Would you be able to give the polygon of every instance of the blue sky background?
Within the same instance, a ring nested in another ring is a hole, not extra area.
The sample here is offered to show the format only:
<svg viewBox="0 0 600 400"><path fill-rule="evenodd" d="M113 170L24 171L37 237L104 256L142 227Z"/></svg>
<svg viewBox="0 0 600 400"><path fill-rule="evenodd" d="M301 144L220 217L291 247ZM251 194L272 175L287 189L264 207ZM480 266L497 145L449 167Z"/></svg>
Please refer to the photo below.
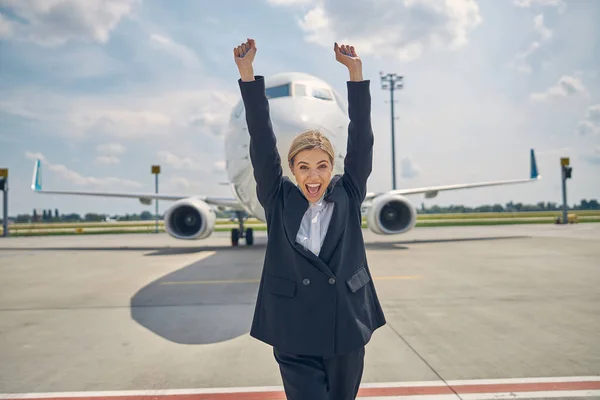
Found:
<svg viewBox="0 0 600 400"><path fill-rule="evenodd" d="M405 87L397 94L396 149L399 187L411 187L527 177L529 149L535 147L543 180L535 184L442 193L425 204L459 204L472 205L517 202L561 201L559 157L569 156L575 172L569 183L569 203L600 196L600 1L527 0L401 1L318 0L195 1L177 0L36 0L0 2L0 167L10 167L10 214L31 213L33 208L57 208L63 213L75 212L126 213L153 209L134 200L35 195L29 190L34 158L44 159L43 181L45 188L118 191L155 191L149 165L161 163L160 190L173 193L230 195L229 188L218 184L226 180L222 132L239 94L232 48L250 36L257 40L256 74L268 75L285 71L307 72L326 80L344 95L347 72L333 59L333 42L354 43L363 60L365 79L371 79L376 161L368 190L378 191L391 189L389 93L380 89L379 71L403 74ZM417 206L423 197L414 196Z"/></svg>

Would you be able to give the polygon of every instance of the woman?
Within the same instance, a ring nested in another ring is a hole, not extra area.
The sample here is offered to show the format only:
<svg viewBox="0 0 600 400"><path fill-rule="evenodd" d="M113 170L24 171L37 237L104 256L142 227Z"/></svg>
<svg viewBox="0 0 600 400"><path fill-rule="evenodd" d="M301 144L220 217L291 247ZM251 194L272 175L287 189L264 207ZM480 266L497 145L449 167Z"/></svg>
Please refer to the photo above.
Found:
<svg viewBox="0 0 600 400"><path fill-rule="evenodd" d="M363 371L365 347L374 331L386 323L370 274L362 234L361 204L365 197L367 180L372 168L373 133L371 129L369 80L363 80L361 61L352 46L334 46L336 60L347 67L350 79L347 83L349 122L347 148L343 175L332 176L334 154L329 140L319 132L311 131L298 135L289 149L288 162L297 184L283 176L281 163L271 122L263 77L254 75L253 62L257 49L253 39L234 48L234 58L240 74L239 84L245 109L250 141L249 151L257 187L258 198L265 211L268 233L268 242L250 336L273 346L274 357L278 363L288 400L348 400L356 398Z"/></svg>

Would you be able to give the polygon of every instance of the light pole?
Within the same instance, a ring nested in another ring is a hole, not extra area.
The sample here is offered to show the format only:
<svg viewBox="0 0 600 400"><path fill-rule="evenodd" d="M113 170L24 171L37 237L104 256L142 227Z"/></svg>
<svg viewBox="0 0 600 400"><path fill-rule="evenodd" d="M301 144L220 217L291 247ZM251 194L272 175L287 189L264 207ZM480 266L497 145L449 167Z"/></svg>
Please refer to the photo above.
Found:
<svg viewBox="0 0 600 400"><path fill-rule="evenodd" d="M561 167L561 172L563 205L563 213L562 223L567 225L568 221L568 212L567 197L567 193L566 180L571 179L572 173L572 167L569 165L570 161L568 157L564 157L560 159Z"/></svg>
<svg viewBox="0 0 600 400"><path fill-rule="evenodd" d="M394 73L384 75L384 73L380 71L381 82L383 90L389 89L390 93L391 115L391 136L392 158L392 189L395 190L396 188L396 176L395 153L395 127L394 120L395 122L394 111L394 90L403 88L403 76L399 76Z"/></svg>
<svg viewBox="0 0 600 400"><path fill-rule="evenodd" d="M155 192L158 196L158 177L160 173L160 165L153 165L151 171L153 172L151 173L155 175ZM155 201L155 233L159 233L158 224L159 213L158 209L159 207L158 202L158 198L156 198Z"/></svg>
<svg viewBox="0 0 600 400"><path fill-rule="evenodd" d="M3 237L8 237L8 178L8 168L0 168L0 189L3 193Z"/></svg>

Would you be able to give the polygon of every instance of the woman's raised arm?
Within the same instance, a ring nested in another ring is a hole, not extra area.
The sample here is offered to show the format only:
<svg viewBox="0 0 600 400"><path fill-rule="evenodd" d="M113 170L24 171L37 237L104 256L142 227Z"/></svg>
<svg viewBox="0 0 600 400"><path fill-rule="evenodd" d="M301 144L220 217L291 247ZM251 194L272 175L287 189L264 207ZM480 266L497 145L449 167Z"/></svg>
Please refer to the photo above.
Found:
<svg viewBox="0 0 600 400"><path fill-rule="evenodd" d="M353 46L339 45L335 43L334 48L336 60L348 68L349 79L347 83L348 97L348 110L350 122L348 128L347 150L344 165L344 175L357 202L362 203L367 193L367 182L372 170L373 151L374 137L371 124L371 107L370 80L363 80L362 69L362 63Z"/></svg>
<svg viewBox="0 0 600 400"><path fill-rule="evenodd" d="M245 109L246 120L250 138L250 144L249 148L251 161L257 186L258 200L264 208L268 208L281 186L282 171L280 157L276 145L276 138L273 130L269 112L269 105L266 95L264 77L254 75L252 63L257 50L254 39L249 40L234 49L234 57L240 73L239 85Z"/></svg>

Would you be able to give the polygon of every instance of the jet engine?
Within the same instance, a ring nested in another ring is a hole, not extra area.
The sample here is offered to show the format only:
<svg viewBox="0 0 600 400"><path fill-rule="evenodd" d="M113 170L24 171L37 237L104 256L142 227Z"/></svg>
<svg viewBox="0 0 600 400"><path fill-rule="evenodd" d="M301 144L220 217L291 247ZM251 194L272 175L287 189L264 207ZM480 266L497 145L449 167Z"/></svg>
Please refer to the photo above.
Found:
<svg viewBox="0 0 600 400"><path fill-rule="evenodd" d="M166 210L164 218L165 228L169 235L178 239L190 240L203 239L209 236L213 231L216 220L216 215L212 209L202 200L191 198L178 200Z"/></svg>
<svg viewBox="0 0 600 400"><path fill-rule="evenodd" d="M367 220L368 226L374 233L382 235L400 234L412 229L416 223L416 217L417 213L415 208L409 200L403 196L390 194L385 194L374 198L367 212Z"/></svg>

